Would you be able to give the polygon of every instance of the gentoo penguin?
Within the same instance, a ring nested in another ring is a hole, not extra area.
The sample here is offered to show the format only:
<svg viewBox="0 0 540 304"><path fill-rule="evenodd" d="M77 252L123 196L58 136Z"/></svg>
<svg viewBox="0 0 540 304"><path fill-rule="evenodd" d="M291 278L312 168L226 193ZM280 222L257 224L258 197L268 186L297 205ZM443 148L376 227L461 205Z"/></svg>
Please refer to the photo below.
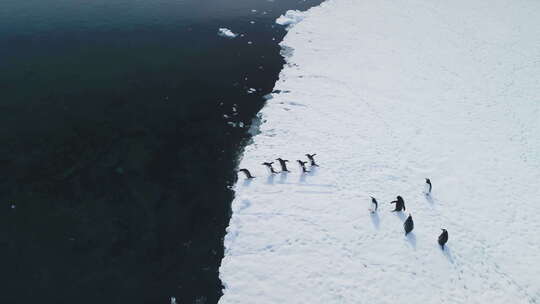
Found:
<svg viewBox="0 0 540 304"><path fill-rule="evenodd" d="M250 171L247 169L240 169L239 172L243 172L246 176L246 178L250 179L255 178L255 177L251 175Z"/></svg>
<svg viewBox="0 0 540 304"><path fill-rule="evenodd" d="M438 242L442 249L444 249L444 246L448 240L448 233L446 229L440 229L443 231L439 237L438 238Z"/></svg>
<svg viewBox="0 0 540 304"><path fill-rule="evenodd" d="M282 172L290 172L287 168L286 163L290 161L289 160L285 160L280 158L275 159L278 160L280 164Z"/></svg>
<svg viewBox="0 0 540 304"><path fill-rule="evenodd" d="M316 154L305 154L308 158L310 160L311 166L319 166L315 163L314 156L316 156Z"/></svg>
<svg viewBox="0 0 540 304"><path fill-rule="evenodd" d="M406 210L404 201L402 197L401 196L397 196L397 200L395 201L390 202L390 204L394 204L395 202L396 206L394 210L392 211L394 212L399 211Z"/></svg>
<svg viewBox="0 0 540 304"><path fill-rule="evenodd" d="M275 171L272 166L273 162L265 162L261 164L265 166L270 170L270 171L272 174L276 174L279 173Z"/></svg>
<svg viewBox="0 0 540 304"><path fill-rule="evenodd" d="M430 180L429 178L425 178L426 183L425 186L425 194L428 195L430 194L432 189L432 185Z"/></svg>
<svg viewBox="0 0 540 304"><path fill-rule="evenodd" d="M405 220L404 225L405 235L406 235L411 232L414 228L414 223L411 214L409 214L408 218Z"/></svg>
<svg viewBox="0 0 540 304"><path fill-rule="evenodd" d="M303 173L304 173L311 172L307 170L305 166L307 162L299 160L297 160L298 163L301 168Z"/></svg>
<svg viewBox="0 0 540 304"><path fill-rule="evenodd" d="M372 208L371 210L372 212L376 212L378 208L378 204L377 200L373 197L371 195L372 203L374 206L373 210Z"/></svg>

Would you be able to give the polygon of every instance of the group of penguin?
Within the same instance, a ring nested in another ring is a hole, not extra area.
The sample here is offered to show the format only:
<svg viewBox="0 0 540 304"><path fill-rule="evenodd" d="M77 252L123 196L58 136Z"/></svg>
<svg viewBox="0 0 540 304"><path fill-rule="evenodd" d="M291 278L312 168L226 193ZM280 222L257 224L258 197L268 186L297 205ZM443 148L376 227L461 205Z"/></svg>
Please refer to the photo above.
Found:
<svg viewBox="0 0 540 304"><path fill-rule="evenodd" d="M390 202L390 204L396 204L395 209L391 212L401 212L406 210L405 203L402 197L398 195L395 201ZM404 223L404 227L405 235L411 232L414 228L414 222L410 213ZM442 231L438 238L438 242L442 249L443 249L448 240L448 231L445 229L441 229ZM432 185L430 179L426 178L425 187L426 185L425 195L427 196L431 195ZM370 210L372 213L376 212L378 208L378 204L377 200L373 197L371 197L374 208Z"/></svg>
<svg viewBox="0 0 540 304"><path fill-rule="evenodd" d="M391 212L401 212L406 210L405 203L402 197L398 195L395 201L390 202L390 204L395 204L395 209ZM408 234L414 229L414 222L410 213L403 225L406 236ZM441 228L442 232L438 238L438 243L444 251L444 247L448 240L448 231ZM286 164L289 160L278 158L275 160L279 161L281 168L281 172L290 172L288 169ZM425 195L427 196L431 195L432 185L430 179L426 178L425 187L426 185ZM263 162L262 165L266 166L270 171L271 174L276 174L280 172L274 171L273 162ZM297 160L297 161L303 173L311 172L305 168L308 161ZM305 154L309 161L312 167L318 167L314 159L315 154ZM246 178L251 179L255 178L248 169L243 168L238 171L246 174ZM375 197L371 197L374 208L370 210L373 213L377 211L379 205Z"/></svg>
<svg viewBox="0 0 540 304"><path fill-rule="evenodd" d="M286 163L290 161L285 159L279 158L275 160L279 161L281 168L281 172L290 172L287 167ZM297 160L298 165L299 164L300 168L302 171L302 173L307 173L311 172L306 168L307 161ZM311 166L314 167L319 167L316 163L314 158L317 154L305 154L309 161ZM274 162L263 162L262 165L266 166L270 171L271 174L274 174L281 173L274 170L273 166L272 166ZM246 177L246 178L251 179L256 177L252 176L249 170L244 168L245 169L240 169L239 172L245 173Z"/></svg>

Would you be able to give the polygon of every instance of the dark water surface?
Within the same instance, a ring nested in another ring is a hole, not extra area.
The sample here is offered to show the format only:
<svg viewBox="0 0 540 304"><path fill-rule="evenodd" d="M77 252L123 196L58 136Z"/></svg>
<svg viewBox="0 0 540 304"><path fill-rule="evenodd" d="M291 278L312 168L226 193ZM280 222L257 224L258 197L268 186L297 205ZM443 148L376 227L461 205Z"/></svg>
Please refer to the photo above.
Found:
<svg viewBox="0 0 540 304"><path fill-rule="evenodd" d="M248 138L247 128L264 102L262 96L270 92L283 63L277 43L285 33L282 27L274 25L274 20L288 9L306 9L322 0L39 0L2 0L0 9L0 303L169 303L170 296L176 296L178 303L216 303L222 293L217 271L223 255L222 239L229 220L237 155ZM245 35L232 40L216 36L219 27L226 27ZM244 122L245 128L234 127L228 122ZM247 88L257 88L257 93L247 94Z"/></svg>

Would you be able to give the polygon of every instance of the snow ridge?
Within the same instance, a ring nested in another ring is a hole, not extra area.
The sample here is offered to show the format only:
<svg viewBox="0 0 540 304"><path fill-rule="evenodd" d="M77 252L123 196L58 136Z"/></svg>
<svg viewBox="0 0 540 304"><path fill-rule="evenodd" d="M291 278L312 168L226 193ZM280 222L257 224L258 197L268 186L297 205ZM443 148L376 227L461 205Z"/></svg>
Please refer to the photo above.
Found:
<svg viewBox="0 0 540 304"><path fill-rule="evenodd" d="M256 178L250 181L240 177L235 187L232 218L224 242L226 250L219 273L225 287L220 303L539 303L540 224L536 218L540 175L540 78L540 25L535 12L540 11L540 2L516 0L429 2L417 0L377 1L331 0L304 13L303 20L290 28L281 46L290 51L273 96L261 112L260 132L246 148L240 167L249 169ZM392 213L389 203L401 194L416 223L413 232L406 237L402 230L407 213ZM289 159L291 173L268 175L261 163L279 157ZM304 153L315 153L320 167L301 175L295 159L305 159ZM441 227L449 231L449 240L444 251L436 244ZM434 190L430 197L422 192L425 177L431 178ZM379 212L370 214L371 195L379 200Z"/></svg>

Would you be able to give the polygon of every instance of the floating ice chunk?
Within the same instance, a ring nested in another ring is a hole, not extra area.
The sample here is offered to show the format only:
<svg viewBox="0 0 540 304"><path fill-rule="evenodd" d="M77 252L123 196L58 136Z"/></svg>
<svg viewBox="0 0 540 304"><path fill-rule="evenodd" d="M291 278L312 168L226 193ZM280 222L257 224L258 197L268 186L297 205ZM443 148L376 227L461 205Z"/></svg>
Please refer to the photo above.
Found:
<svg viewBox="0 0 540 304"><path fill-rule="evenodd" d="M279 17L276 21L276 23L281 25L288 26L288 29L289 28L303 20L305 17L305 13L297 10L289 10L283 15Z"/></svg>
<svg viewBox="0 0 540 304"><path fill-rule="evenodd" d="M218 33L219 36L227 38L234 38L238 36L239 35L232 32L232 31L226 28L219 28Z"/></svg>
<svg viewBox="0 0 540 304"><path fill-rule="evenodd" d="M249 88L247 91L248 94L251 94L256 92L257 90L254 88Z"/></svg>

